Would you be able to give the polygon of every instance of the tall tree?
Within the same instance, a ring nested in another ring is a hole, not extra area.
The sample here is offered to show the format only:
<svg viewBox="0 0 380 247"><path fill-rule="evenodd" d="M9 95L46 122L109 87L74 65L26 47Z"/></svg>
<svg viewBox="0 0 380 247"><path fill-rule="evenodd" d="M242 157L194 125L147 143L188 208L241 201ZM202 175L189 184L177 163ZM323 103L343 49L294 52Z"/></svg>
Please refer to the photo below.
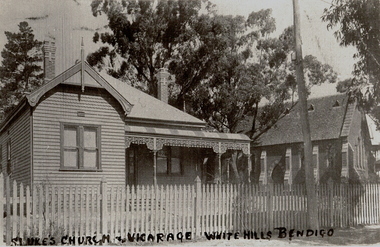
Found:
<svg viewBox="0 0 380 247"><path fill-rule="evenodd" d="M276 28L270 10L262 10L257 12L252 12L248 18L216 15L207 18L209 24L202 30L207 34L204 38L205 49L201 49L203 56L199 56L196 49L192 54L196 54L194 61L192 56L181 56L171 62L171 69L175 74L180 87L179 96L184 85L193 85L191 81L206 70L206 77L187 94L187 100L190 104L187 110L198 117L205 120L213 127L219 131L224 132L236 133L242 120L248 115L253 115L252 128L247 132L251 139L255 142L282 117L285 115L284 102L294 96L296 88L294 65L291 60L290 55L294 48L293 33L293 28L288 28L277 38L268 38L269 34ZM320 63L314 56L305 56L306 76L309 82L308 87L325 82L335 82L336 74L329 65ZM231 165L237 180L241 180L236 165L237 154L233 153ZM265 98L269 102L259 114L259 103ZM209 67L200 66L211 57L213 58ZM208 47L218 47L214 51ZM187 49L186 55L191 54Z"/></svg>
<svg viewBox="0 0 380 247"><path fill-rule="evenodd" d="M157 96L157 81L155 77L157 70L167 65L173 55L177 52L181 45L192 38L191 29L201 7L201 0L181 1L147 1L125 0L118 1L94 0L91 5L94 17L103 14L107 15L109 21L108 26L111 31L99 34L95 33L94 38L94 42L100 41L105 45L94 53L89 55L87 59L92 66L98 65L103 66L105 62L105 58L108 58L109 67L107 72L116 78L121 78L129 72L137 76L131 80L143 82L142 85L150 95Z"/></svg>
<svg viewBox="0 0 380 247"><path fill-rule="evenodd" d="M244 36L248 33L245 29L249 26L242 18L239 25L245 28L241 33L246 34L241 36L239 42L232 43L224 42L223 39L230 40L227 31L223 30L214 37L225 45L219 52L220 54L209 69L207 79L202 81L189 96L193 106L188 110L200 118L207 120L210 125L219 131L235 133L242 119L248 115L254 117L251 128L248 133L251 139L255 142L283 116L285 110L284 101L291 100L293 106L297 87L295 77L295 68L290 56L294 49L294 31L292 27L287 28L278 38L267 38L271 31L267 29L264 31L257 27L258 33L250 36L252 40ZM304 59L306 77L309 91L312 86L327 82L334 83L337 76L330 65L320 63L314 56L307 55ZM270 10L264 16L262 11L251 13L250 17L261 23L256 16L260 16L265 20L270 20ZM267 99L267 104L259 113L259 104L263 99ZM193 70L200 69L194 65L189 67ZM224 23L220 25L227 29L228 24ZM274 24L266 23L265 27L272 25L274 31ZM226 18L224 22L237 20ZM215 45L219 41L212 41ZM182 64L178 68L185 68Z"/></svg>
<svg viewBox="0 0 380 247"><path fill-rule="evenodd" d="M275 22L270 9L253 12L247 17L219 15L207 0L190 1L170 0L148 1L115 1L97 0L92 3L94 16L105 12L109 21L110 33L95 34L94 41L101 41L106 45L89 56L88 60L92 66L108 67L107 72L118 78L124 77L130 72L136 76L135 81L143 81L148 92L155 97L157 90L155 75L158 68L167 66L175 79L171 86L169 103L206 121L211 126L219 131L237 133L239 122L247 115L255 115L255 120L249 133L250 137L255 140L273 125L284 112L283 102L294 95L296 88L293 64L290 57L293 47L293 28L287 28L280 37L273 38L269 36L275 29ZM311 56L307 56L307 73L310 85L330 81L335 81L336 75L328 65L324 65ZM258 113L259 102L264 98L270 102L263 113ZM234 171L238 170L234 163Z"/></svg>
<svg viewBox="0 0 380 247"><path fill-rule="evenodd" d="M2 84L0 89L1 117L2 118L14 108L25 93L29 92L43 83L43 76L41 64L40 64L43 58L41 49L42 43L34 38L33 30L28 24L27 22L19 22L19 32L14 33L6 31L5 34L8 40L1 54L3 59L0 69L0 80Z"/></svg>
<svg viewBox="0 0 380 247"><path fill-rule="evenodd" d="M353 72L354 77L351 83L344 83L348 86L348 91L355 94L365 107L377 120L378 127L380 127L380 1L376 0L333 0L331 6L325 9L322 18L327 24L327 29L338 28L333 32L341 46L354 46L358 50L354 56L357 60ZM368 88L368 82L372 85Z"/></svg>

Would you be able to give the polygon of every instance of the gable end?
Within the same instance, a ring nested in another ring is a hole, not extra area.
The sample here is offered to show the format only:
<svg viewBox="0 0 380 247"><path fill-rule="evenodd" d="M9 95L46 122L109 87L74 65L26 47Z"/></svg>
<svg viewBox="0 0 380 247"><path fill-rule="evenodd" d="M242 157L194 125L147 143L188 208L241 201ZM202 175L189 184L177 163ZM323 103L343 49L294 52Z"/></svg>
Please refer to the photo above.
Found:
<svg viewBox="0 0 380 247"><path fill-rule="evenodd" d="M60 84L64 84L66 80L74 75L83 69L118 101L122 107L124 111L124 115L127 116L131 111L133 105L128 101L115 89L104 79L95 71L93 70L87 62L80 62L59 75L46 84L41 87L27 96L28 103L33 107L37 105L42 96L55 87Z"/></svg>

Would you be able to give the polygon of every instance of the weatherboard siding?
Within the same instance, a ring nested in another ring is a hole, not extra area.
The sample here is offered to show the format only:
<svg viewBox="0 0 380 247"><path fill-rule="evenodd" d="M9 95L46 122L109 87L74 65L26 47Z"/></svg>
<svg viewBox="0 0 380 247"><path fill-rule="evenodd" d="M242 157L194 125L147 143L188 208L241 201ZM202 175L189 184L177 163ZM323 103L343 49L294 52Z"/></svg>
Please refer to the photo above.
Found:
<svg viewBox="0 0 380 247"><path fill-rule="evenodd" d="M69 87L59 86L51 91L37 106L33 114L33 137L34 151L33 149L34 179L34 183L41 183L46 182L54 184L99 184L104 176L109 184L125 185L125 143L124 122L122 118L122 110L118 102L114 99L104 90L94 90L86 88L84 93L80 93L80 87ZM100 160L101 166L101 171L60 171L61 153L60 141L61 135L60 131L61 123L85 124L99 125L101 129L100 139L101 156ZM78 111L86 113L84 117L78 117Z"/></svg>
<svg viewBox="0 0 380 247"><path fill-rule="evenodd" d="M30 147L31 143L30 142L31 138L30 131L30 111L28 107L24 107L19 116L10 123L7 128L5 128L1 134L0 141L2 148L2 171L5 172L7 171L7 144L10 139L11 145L11 178L16 180L18 183L22 183L25 185L31 185L31 168Z"/></svg>

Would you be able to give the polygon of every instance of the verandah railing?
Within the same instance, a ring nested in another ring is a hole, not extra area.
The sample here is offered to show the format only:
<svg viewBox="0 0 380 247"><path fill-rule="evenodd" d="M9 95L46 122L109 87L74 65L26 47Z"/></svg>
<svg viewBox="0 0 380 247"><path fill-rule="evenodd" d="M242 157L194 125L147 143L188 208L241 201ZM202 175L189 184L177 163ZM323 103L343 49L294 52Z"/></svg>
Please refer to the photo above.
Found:
<svg viewBox="0 0 380 247"><path fill-rule="evenodd" d="M102 181L98 186L77 186L35 185L30 188L0 175L0 197L2 201L0 208L4 213L4 217L0 217L0 242L9 244L13 238L20 237L24 239L31 237L45 238L52 235L60 241L63 236L98 236L98 240L104 235L109 235L111 241L128 238L128 233L162 234L191 232L193 238L207 232L234 232L247 230L261 232L272 230L277 227L285 227L289 229L306 229L307 203L305 189L302 185L285 186L281 185L219 184L201 184L199 181L189 185L131 186L124 187L108 185L106 181ZM343 184L324 184L317 186L319 218L320 227L344 227L362 224L380 224L380 184L353 185Z"/></svg>

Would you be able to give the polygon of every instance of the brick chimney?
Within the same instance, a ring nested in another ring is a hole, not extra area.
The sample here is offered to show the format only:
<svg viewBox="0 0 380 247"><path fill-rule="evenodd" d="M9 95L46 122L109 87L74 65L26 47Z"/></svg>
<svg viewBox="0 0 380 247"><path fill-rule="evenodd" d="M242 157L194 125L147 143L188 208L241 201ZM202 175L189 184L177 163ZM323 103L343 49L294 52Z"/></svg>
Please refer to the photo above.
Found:
<svg viewBox="0 0 380 247"><path fill-rule="evenodd" d="M168 103L168 86L170 79L171 75L170 74L166 68L160 68L158 72L156 76L157 76L158 84L158 99L166 103Z"/></svg>
<svg viewBox="0 0 380 247"><path fill-rule="evenodd" d="M49 81L55 77L55 55L56 51L55 40L54 38L48 38L48 39L44 41L44 44L42 49L44 57L43 63L44 67L44 78L45 82Z"/></svg>

